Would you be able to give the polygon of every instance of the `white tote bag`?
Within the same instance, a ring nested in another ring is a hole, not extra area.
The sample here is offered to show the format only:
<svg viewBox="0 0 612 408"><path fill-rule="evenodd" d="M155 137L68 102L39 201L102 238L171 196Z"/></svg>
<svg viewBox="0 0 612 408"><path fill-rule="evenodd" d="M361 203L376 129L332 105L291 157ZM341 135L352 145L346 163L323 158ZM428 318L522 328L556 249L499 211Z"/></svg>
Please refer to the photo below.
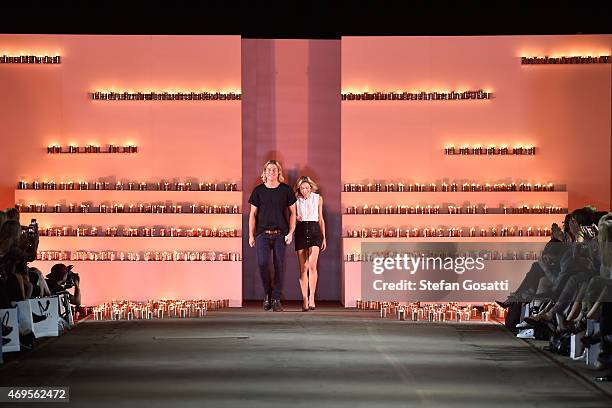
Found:
<svg viewBox="0 0 612 408"><path fill-rule="evenodd" d="M58 297L46 297L26 300L12 303L16 304L19 310L19 326L21 334L33 333L36 338L58 336L58 324L59 318Z"/></svg>
<svg viewBox="0 0 612 408"><path fill-rule="evenodd" d="M58 336L59 309L58 298L56 297L46 297L48 298L30 299L30 303L33 323L33 329L32 331L36 338Z"/></svg>
<svg viewBox="0 0 612 408"><path fill-rule="evenodd" d="M2 353L20 351L19 331L18 320L18 308L11 308L9 309L0 309L0 319L2 334Z"/></svg>

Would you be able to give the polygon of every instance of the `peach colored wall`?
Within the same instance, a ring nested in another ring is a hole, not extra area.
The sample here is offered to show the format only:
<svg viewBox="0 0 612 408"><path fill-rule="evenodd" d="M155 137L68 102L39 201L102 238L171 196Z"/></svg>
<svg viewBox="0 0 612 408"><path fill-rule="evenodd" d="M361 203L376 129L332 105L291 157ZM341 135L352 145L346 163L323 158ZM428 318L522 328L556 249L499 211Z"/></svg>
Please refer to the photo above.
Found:
<svg viewBox="0 0 612 408"><path fill-rule="evenodd" d="M186 36L75 36L1 35L0 52L17 53L60 53L63 62L56 66L1 64L0 69L0 86L3 96L0 101L0 114L4 152L12 152L3 158L3 170L0 174L0 205L12 205L14 185L21 178L95 178L99 176L114 176L139 179L179 178L194 177L210 179L239 181L241 177L240 152L237 148L241 141L240 102L169 101L163 102L125 101L91 101L86 93L94 89L162 90L201 89L240 89L240 38L236 36L216 37ZM111 157L82 155L77 157L46 155L46 146L53 141L65 146L72 142L82 146L90 142L122 144L129 141L136 143L141 151L136 155Z"/></svg>
<svg viewBox="0 0 612 408"><path fill-rule="evenodd" d="M0 205L6 207L14 205L16 182L21 179L92 180L103 177L128 180L195 179L221 182L226 181L237 182L241 190L241 101L93 101L87 94L93 90L241 90L241 41L239 36L166 36L0 35L0 53L17 54L24 53L61 55L62 63L58 65L0 65L0 117L3 151L0 175ZM234 262L225 265L209 262L205 265L161 263L117 263L110 266L109 273L130 272L130 279L117 285L121 277L114 275L105 283L104 262L90 262L78 266L83 275L84 302L89 304L130 295L135 299L169 295L181 297L205 296L230 298L233 305L240 305L242 298L240 263ZM92 142L102 145L132 143L139 147L139 153L130 155L47 155L46 146L54 142L66 147L70 142L82 146ZM224 250L228 242L197 241L184 238L166 243L177 248L188 241L187 247L197 246L201 249ZM162 221L158 218L150 222L169 226L190 223L185 215L170 215ZM168 277L160 278L160 273L172 274L173 283L166 292L155 289ZM221 221L241 229L239 215ZM55 242L42 240L40 249L51 249ZM208 216L199 219L203 225L216 223ZM196 201L212 201L214 196L203 194ZM242 204L239 192L231 204ZM220 282L234 290L219 290ZM110 238L101 245L118 245ZM27 223L31 215L23 214L22 223ZM87 240L82 242L78 249L87 249ZM132 218L124 223L146 221ZM113 217L113 226L121 221ZM239 241L234 249L241 251ZM137 201L146 201L146 194ZM148 285L137 285L149 281Z"/></svg>
<svg viewBox="0 0 612 408"><path fill-rule="evenodd" d="M243 44L243 175L245 189L243 205L248 207L248 200L251 189L259 183L263 164L270 158L281 160L287 181L292 187L299 175L306 174L314 178L319 184L324 201L324 214L328 239L328 250L321 255L318 267L319 275L317 298L323 300L338 300L340 296L341 247L340 190L340 40L264 40L244 39ZM257 268L255 251L244 242L244 299L261 299L263 293ZM298 266L293 243L287 248L286 261L286 273L283 294L285 299L301 299L298 281ZM249 227L246 215L243 219L243 230Z"/></svg>
<svg viewBox="0 0 612 408"><path fill-rule="evenodd" d="M494 98L488 101L342 102L342 182L360 182L364 180L404 180L416 182L431 182L446 179L485 181L520 179L531 181L549 181L568 185L570 209L591 203L602 210L610 208L611 130L611 65L521 66L520 55L570 55L611 54L612 35L593 36L401 37L342 37L342 90L439 90L484 89L494 92ZM514 143L534 144L538 150L534 157L444 157L444 145Z"/></svg>

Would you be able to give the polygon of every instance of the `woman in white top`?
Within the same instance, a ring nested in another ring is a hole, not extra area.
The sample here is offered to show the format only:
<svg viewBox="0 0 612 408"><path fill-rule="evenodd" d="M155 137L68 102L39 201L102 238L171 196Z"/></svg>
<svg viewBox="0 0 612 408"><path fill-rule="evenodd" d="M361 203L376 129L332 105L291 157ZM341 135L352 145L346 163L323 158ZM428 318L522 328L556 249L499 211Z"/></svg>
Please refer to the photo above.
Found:
<svg viewBox="0 0 612 408"><path fill-rule="evenodd" d="M297 221L295 232L295 249L297 253L300 270L300 276L299 280L303 299L302 311L315 310L315 294L317 282L317 263L320 250L324 251L326 247L325 230L325 225L322 212L323 198L316 192L318 188L316 183L309 176L301 176L295 186L296 197Z"/></svg>

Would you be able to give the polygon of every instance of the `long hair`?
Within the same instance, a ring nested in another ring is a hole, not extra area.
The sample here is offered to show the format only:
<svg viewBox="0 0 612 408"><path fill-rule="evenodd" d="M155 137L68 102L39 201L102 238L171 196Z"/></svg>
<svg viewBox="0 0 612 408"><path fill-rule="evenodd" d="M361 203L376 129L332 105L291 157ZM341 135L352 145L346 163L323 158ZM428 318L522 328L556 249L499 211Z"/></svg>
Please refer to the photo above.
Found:
<svg viewBox="0 0 612 408"><path fill-rule="evenodd" d="M269 160L264 164L263 169L261 174L261 178L264 183L267 181L266 176L266 168L270 165L274 165L277 167L278 171L278 181L280 182L284 182L284 178L282 169L282 165L276 160L271 159L273 160Z"/></svg>
<svg viewBox="0 0 612 408"><path fill-rule="evenodd" d="M0 254L4 254L9 251L10 248L18 245L21 235L21 226L18 221L12 220L6 220L0 228Z"/></svg>
<svg viewBox="0 0 612 408"><path fill-rule="evenodd" d="M608 269L612 268L612 213L608 213L601 218L598 225L598 231L599 229L598 238L602 265Z"/></svg>
<svg viewBox="0 0 612 408"><path fill-rule="evenodd" d="M306 182L310 184L312 192L314 192L318 191L318 185L308 176L301 176L297 181L294 187L294 192L295 190L296 197L302 197L302 195L300 191L300 187L302 183Z"/></svg>

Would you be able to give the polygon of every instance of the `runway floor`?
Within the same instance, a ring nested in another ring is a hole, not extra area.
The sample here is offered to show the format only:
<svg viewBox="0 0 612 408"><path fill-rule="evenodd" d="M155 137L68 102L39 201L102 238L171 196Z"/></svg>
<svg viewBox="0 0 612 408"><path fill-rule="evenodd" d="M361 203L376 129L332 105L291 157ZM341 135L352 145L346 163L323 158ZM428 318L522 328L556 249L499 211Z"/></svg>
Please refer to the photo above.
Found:
<svg viewBox="0 0 612 408"><path fill-rule="evenodd" d="M100 407L333 407L401 407L412 406L435 407L611 407L611 397L582 377L554 362L495 323L436 323L381 320L375 312L348 311L337 307L319 308L315 312L301 313L296 308L280 313L265 312L255 308L211 312L206 318L107 322L85 321L65 335L50 340L0 367L0 386L70 386L70 404L45 404L41 406Z"/></svg>

